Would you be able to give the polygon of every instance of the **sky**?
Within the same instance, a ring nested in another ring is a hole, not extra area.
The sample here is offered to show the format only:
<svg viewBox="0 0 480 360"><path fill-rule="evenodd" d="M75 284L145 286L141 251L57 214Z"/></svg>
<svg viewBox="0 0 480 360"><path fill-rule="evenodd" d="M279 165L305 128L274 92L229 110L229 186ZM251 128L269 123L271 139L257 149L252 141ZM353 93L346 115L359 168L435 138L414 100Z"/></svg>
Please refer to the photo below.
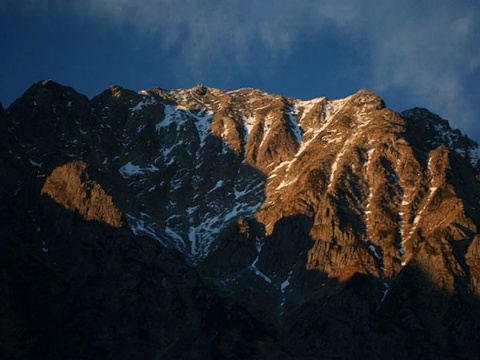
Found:
<svg viewBox="0 0 480 360"><path fill-rule="evenodd" d="M157 86L164 89L189 88L199 84L226 90L250 87L305 100L322 96L333 99L345 97L361 89L372 90L397 112L416 107L424 107L439 115L474 140L480 143L480 1L472 0L213 0L0 0L0 100L6 107L36 81L51 79L72 87L91 98L114 84L137 91Z"/></svg>

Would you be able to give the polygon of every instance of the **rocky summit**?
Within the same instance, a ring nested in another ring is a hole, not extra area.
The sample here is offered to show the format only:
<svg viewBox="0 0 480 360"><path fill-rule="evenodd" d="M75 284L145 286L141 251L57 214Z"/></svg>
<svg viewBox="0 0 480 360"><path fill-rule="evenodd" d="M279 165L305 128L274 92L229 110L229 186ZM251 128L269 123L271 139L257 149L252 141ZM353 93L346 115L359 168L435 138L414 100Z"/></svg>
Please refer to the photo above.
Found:
<svg viewBox="0 0 480 360"><path fill-rule="evenodd" d="M480 146L440 117L421 107L396 113L371 91L362 90L345 98L300 100L251 89L227 91L201 86L178 90L153 89L136 92L115 85L92 99L50 80L36 83L6 109L0 108L0 230L2 235L0 257L0 357L7 359L132 359L476 359L480 357Z"/></svg>

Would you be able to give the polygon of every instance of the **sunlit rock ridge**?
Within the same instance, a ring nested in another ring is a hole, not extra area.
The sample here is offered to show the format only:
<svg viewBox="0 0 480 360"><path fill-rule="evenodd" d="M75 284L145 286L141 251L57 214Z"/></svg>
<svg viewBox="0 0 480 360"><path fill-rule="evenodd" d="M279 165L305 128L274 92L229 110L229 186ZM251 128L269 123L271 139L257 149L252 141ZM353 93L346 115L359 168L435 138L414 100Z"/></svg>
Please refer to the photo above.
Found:
<svg viewBox="0 0 480 360"><path fill-rule="evenodd" d="M9 166L22 169L22 176L5 182L5 191L20 199L33 187L65 208L78 213L86 221L96 221L130 230L135 238L145 238L180 252L188 264L198 272L202 283L228 302L236 304L265 324L273 324L278 348L293 356L345 357L374 345L379 356L445 356L458 353L467 356L478 355L480 324L474 317L480 292L480 162L480 146L438 116L420 107L396 114L372 91L363 90L342 99L319 98L302 100L251 89L225 91L200 85L190 89L168 90L157 88L135 92L115 85L91 99L53 81L42 81L34 85L2 113L4 156ZM406 346L420 330L424 336L412 347ZM37 244L41 250L51 248L45 238ZM340 351L335 344L349 341L350 345ZM453 320L463 316L470 320L460 323ZM49 251L40 251L39 256L49 257Z"/></svg>

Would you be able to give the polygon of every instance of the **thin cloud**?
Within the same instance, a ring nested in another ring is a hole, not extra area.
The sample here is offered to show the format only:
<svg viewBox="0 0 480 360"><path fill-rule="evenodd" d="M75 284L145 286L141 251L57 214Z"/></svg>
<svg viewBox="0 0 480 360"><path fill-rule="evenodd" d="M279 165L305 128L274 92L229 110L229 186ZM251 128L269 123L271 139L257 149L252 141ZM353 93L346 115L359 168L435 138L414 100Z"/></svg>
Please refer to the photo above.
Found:
<svg viewBox="0 0 480 360"><path fill-rule="evenodd" d="M183 0L178 2L149 0L143 0L133 3L126 0L89 0L77 5L79 13L110 21L120 29L126 25L134 28L144 36L150 36L154 45L168 55L170 51L181 52L181 66L187 66L193 72L229 70L234 74L239 71L245 73L251 72L252 64L272 64L289 56L297 41L306 34L311 35L322 31L329 26L342 26L354 23L358 9L353 5L354 1L347 1L340 6L329 0L320 4L316 1L305 1L299 6L298 2L285 0L273 2L259 0L239 1L229 0L220 2L212 1Z"/></svg>
<svg viewBox="0 0 480 360"><path fill-rule="evenodd" d="M74 2L75 11L82 16L109 23L121 32L133 31L167 57L177 59L177 70L192 79L219 76L232 77L253 72L252 68L259 67L263 70L295 55L297 43L307 37L312 38L332 35L342 37L346 43L368 45L357 51L367 54L369 73L362 84L380 93L393 93L400 88L418 98L418 105L425 106L451 120L453 125L467 131L477 131L472 120L479 109L478 101L465 86L472 75L480 72L480 11L476 1L465 0L461 2L447 0L434 4L424 0L407 0L400 2L357 1L315 0L298 1L286 0L269 1L261 0L247 0L243 1L183 0L175 2L167 0L86 0ZM58 0L39 0L28 5L36 4L44 11L47 6L73 6ZM353 74L356 59L350 59L350 66L333 70ZM361 42L351 40L360 38Z"/></svg>
<svg viewBox="0 0 480 360"><path fill-rule="evenodd" d="M373 59L375 87L381 91L402 87L407 89L433 110L450 119L456 126L468 131L475 131L472 120L478 107L465 87L469 77L480 68L479 44L477 36L480 30L478 19L480 14L476 6L461 6L452 1L451 6L423 7L412 3L399 13L397 8L391 6L383 7L382 12L389 15L382 17L378 16L381 22L381 31L371 32L372 40L372 50L378 55Z"/></svg>

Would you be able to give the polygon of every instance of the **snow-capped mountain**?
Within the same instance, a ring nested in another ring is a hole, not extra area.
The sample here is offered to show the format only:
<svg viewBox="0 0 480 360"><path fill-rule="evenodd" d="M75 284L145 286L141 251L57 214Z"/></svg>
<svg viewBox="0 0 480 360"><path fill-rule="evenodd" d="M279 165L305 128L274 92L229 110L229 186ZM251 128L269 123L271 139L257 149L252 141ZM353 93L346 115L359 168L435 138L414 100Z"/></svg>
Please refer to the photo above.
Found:
<svg viewBox="0 0 480 360"><path fill-rule="evenodd" d="M78 213L84 220L100 222L115 231L132 231L132 238L176 250L199 275L195 287L204 286L230 304L234 304L258 321L274 328L275 346L254 350L264 354L279 351L295 356L360 358L375 346L374 356L474 356L480 354L480 339L475 335L480 323L474 316L479 309L480 211L480 147L436 115L418 107L399 114L391 110L373 92L362 90L343 99L332 100L325 97L308 100L289 98L252 89L225 91L202 86L178 90L149 89L137 92L113 86L91 100L71 89L48 80L35 84L1 114L4 168L17 174L3 177L3 191L11 202L18 204L35 231L35 258L53 268L62 256L55 235L45 235L35 213L44 211L36 203L50 198L65 208ZM410 338L420 332L424 335L417 341ZM181 279L175 286L182 289Z"/></svg>

